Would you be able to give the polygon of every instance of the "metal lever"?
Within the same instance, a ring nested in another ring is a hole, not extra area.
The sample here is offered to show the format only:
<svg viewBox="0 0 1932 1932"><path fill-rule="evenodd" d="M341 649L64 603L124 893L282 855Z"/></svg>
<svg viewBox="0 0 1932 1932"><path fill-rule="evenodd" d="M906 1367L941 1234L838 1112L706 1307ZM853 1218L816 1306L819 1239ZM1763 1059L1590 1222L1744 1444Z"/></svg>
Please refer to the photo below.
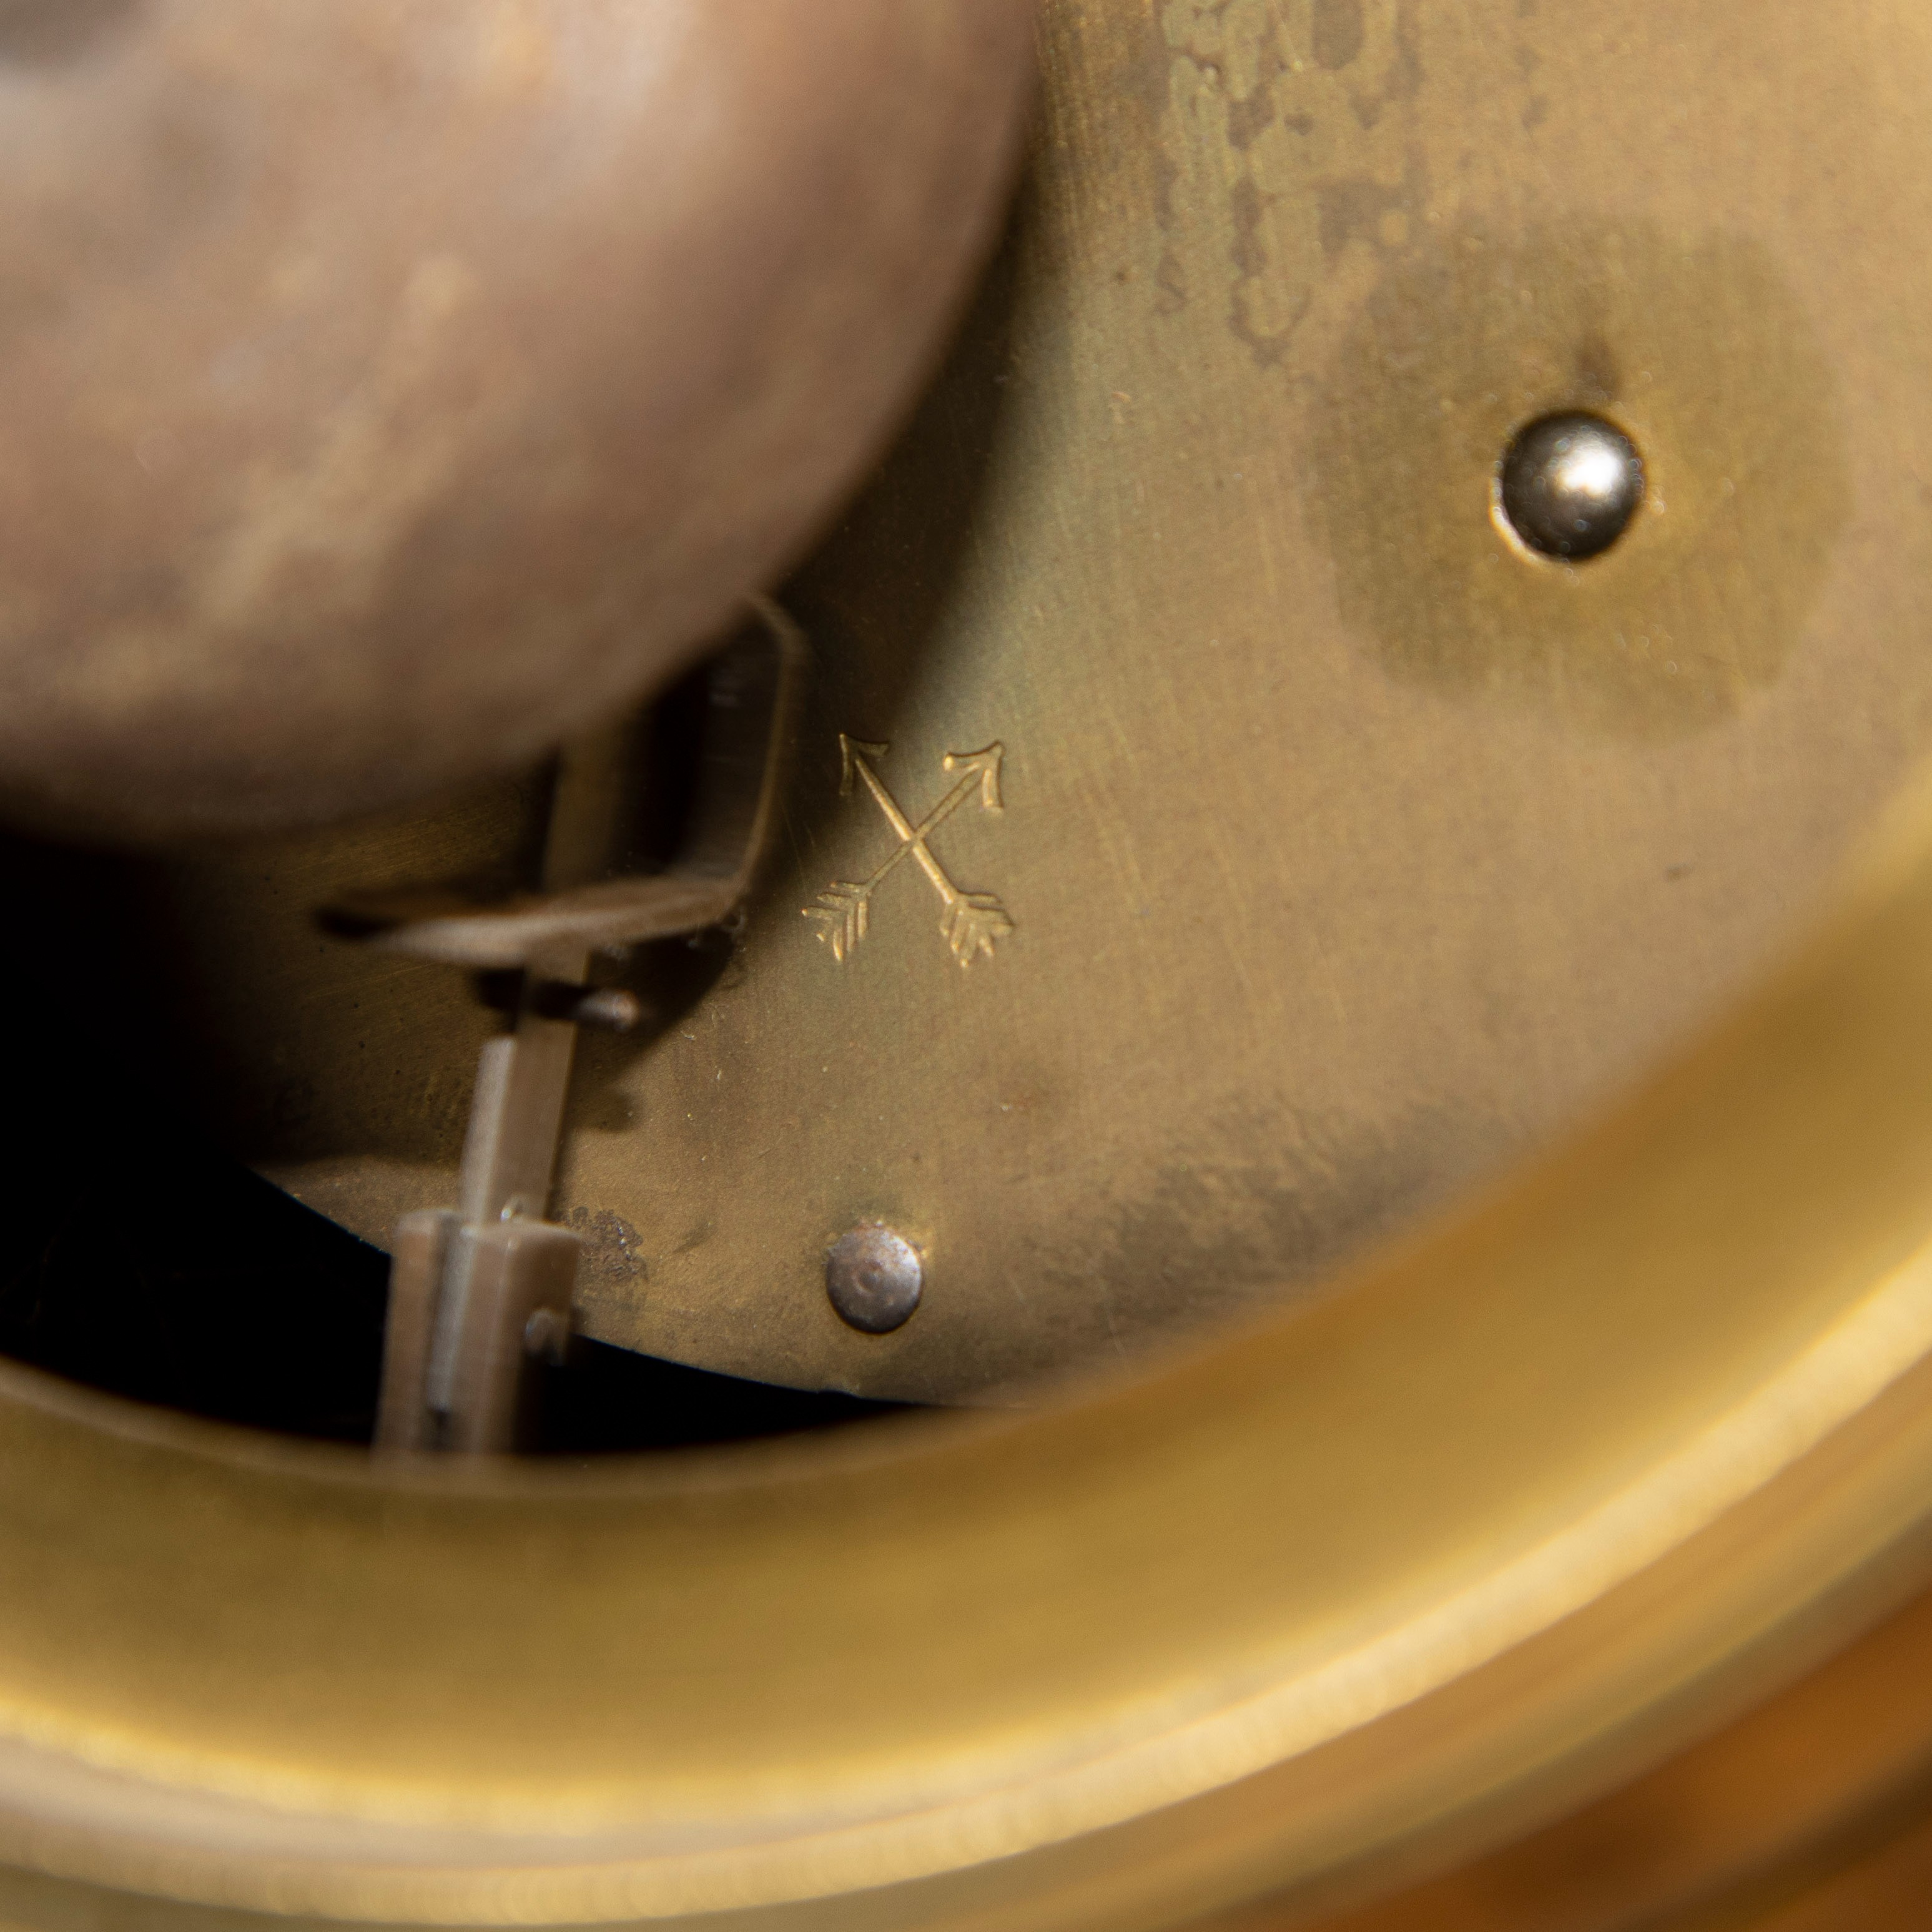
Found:
<svg viewBox="0 0 1932 1932"><path fill-rule="evenodd" d="M482 901L448 885L352 896L322 912L322 923L337 934L392 950L472 968L539 968L544 954L590 952L700 930L725 919L745 894L769 842L782 762L803 670L806 647L796 626L774 603L752 600L758 622L742 630L710 662L706 739L686 846L673 866L662 874L602 878L602 860L586 874L554 877L547 851L543 891ZM567 760L552 819L560 812L594 820L606 839L617 788L610 761L615 741L596 740L607 752L601 767L586 755L574 778Z"/></svg>
<svg viewBox="0 0 1932 1932"><path fill-rule="evenodd" d="M601 880L614 838L624 734L616 730L576 746L559 762L540 892L480 905L445 890L352 900L323 916L332 930L380 946L477 968L520 968L524 974L512 1031L484 1047L465 1141L458 1207L404 1216L395 1233L376 1445L380 1450L481 1452L514 1450L527 1436L535 1363L560 1360L568 1340L578 1250L576 1234L545 1220L578 1028L589 1003L560 1010L548 992L584 984L594 951L700 929L728 916L748 888L769 837L804 650L796 628L772 604L759 602L759 625L740 634L711 663L705 740L690 835L673 869L661 875Z"/></svg>

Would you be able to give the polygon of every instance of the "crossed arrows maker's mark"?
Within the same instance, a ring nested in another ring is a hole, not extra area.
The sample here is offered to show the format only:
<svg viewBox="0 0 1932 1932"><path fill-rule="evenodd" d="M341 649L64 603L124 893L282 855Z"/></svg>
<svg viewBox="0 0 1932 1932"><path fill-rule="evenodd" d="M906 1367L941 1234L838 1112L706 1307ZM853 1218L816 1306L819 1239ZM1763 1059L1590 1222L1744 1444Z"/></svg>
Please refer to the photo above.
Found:
<svg viewBox="0 0 1932 1932"><path fill-rule="evenodd" d="M992 958L995 943L1014 932L1013 923L995 895L963 891L954 884L927 843L930 835L977 790L983 810L1000 812L1000 772L1004 746L998 742L974 754L945 755L942 769L964 776L916 826L909 822L868 761L885 756L888 746L852 740L842 732L839 739L842 759L841 796L850 795L855 773L863 782L899 838L895 850L866 880L855 883L836 880L802 914L823 922L820 938L829 940L836 958L842 963L868 931L868 904L875 890L908 854L914 857L941 898L940 932L962 968L982 953Z"/></svg>

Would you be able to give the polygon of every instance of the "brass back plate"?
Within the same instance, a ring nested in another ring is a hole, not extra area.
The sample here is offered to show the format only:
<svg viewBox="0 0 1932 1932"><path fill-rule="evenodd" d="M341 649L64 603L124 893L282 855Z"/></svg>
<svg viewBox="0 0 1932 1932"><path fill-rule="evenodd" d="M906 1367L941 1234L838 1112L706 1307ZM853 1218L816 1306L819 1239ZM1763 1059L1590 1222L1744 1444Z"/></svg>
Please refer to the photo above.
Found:
<svg viewBox="0 0 1932 1932"><path fill-rule="evenodd" d="M1776 947L1929 736L1927 334L1932 32L1921 8L1692 4L1614 9L1336 0L1062 4L1045 14L1045 106L1017 226L945 376L870 492L786 593L818 659L776 863L729 947L657 954L636 970L667 1016L651 1038L586 1047L559 1208L594 1236L583 1316L594 1335L712 1369L877 1395L969 1400L1310 1291L1346 1259L1572 1123L1713 1012ZM212 1102L232 1139L275 1178L375 1240L406 1209L447 1200L480 1023L434 974L327 949L305 931L308 908L346 887L436 874L489 806L408 826L191 867L170 886L200 948L192 1000L217 1037ZM1570 570L1514 551L1491 520L1496 459L1525 418L1569 406L1613 416L1642 449L1652 489L1636 526L1608 556ZM925 1304L894 1335L854 1334L827 1306L820 1270L830 1240L877 1219L924 1250ZM921 861L840 748L843 736L910 825L952 796ZM862 882L897 854L847 947L836 882ZM998 747L1001 810L974 788L954 759Z"/></svg>

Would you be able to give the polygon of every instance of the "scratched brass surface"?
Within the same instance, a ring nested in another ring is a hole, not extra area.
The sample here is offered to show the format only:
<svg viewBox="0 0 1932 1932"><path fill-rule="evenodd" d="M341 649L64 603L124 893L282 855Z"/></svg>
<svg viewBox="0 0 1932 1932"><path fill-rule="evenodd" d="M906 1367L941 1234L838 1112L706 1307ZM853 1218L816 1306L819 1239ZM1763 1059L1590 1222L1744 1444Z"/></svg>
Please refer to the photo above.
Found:
<svg viewBox="0 0 1932 1932"><path fill-rule="evenodd" d="M1043 112L1017 226L944 380L872 489L786 592L818 659L778 862L736 939L644 962L669 1016L656 1036L586 1047L560 1210L605 1230L584 1298L591 1333L710 1367L884 1395L970 1399L1312 1290L1335 1266L1578 1120L1713 1012L1780 944L1932 732L1927 334L1932 285L1928 16L1915 6L1757 8L1748 37L1719 0L1588 11L1499 0L1058 4L1045 12ZM447 826L383 845L326 838L176 877L195 933L210 1104L265 1172L376 1240L403 1210L448 1198L480 1021L446 979L327 948L304 929L308 906L348 886L436 874ZM1612 415L1642 447L1652 493L1637 526L1609 556L1573 572L1529 561L1499 541L1488 513L1494 459L1525 417L1574 404ZM916 1318L884 1338L844 1328L818 1279L828 1240L877 1217L924 1249L927 1293ZM970 794L914 850L885 808L915 825L954 784L944 761L998 746L1003 811ZM989 929L958 963L952 892L983 895ZM840 734L866 744L877 785L841 791ZM868 898L865 937L838 892L905 852Z"/></svg>

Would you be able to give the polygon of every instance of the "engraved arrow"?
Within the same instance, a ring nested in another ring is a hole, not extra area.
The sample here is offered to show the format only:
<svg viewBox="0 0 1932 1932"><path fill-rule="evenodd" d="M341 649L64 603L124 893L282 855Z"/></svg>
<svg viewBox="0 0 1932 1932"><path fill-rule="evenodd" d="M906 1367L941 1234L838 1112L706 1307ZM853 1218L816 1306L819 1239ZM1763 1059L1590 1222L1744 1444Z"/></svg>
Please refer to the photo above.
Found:
<svg viewBox="0 0 1932 1932"><path fill-rule="evenodd" d="M930 835L977 790L982 809L996 813L1004 810L1000 782L1004 746L998 742L977 752L944 756L943 770L963 776L916 826L908 820L868 760L885 756L888 746L852 740L841 733L841 796L850 795L855 776L862 782L899 838L895 850L867 879L857 882L835 881L803 914L822 922L820 937L827 939L842 964L868 932L870 898L878 885L910 854L942 899L940 932L962 968L981 954L992 957L996 941L1012 934L1014 924L994 894L964 891L952 882L928 843Z"/></svg>

